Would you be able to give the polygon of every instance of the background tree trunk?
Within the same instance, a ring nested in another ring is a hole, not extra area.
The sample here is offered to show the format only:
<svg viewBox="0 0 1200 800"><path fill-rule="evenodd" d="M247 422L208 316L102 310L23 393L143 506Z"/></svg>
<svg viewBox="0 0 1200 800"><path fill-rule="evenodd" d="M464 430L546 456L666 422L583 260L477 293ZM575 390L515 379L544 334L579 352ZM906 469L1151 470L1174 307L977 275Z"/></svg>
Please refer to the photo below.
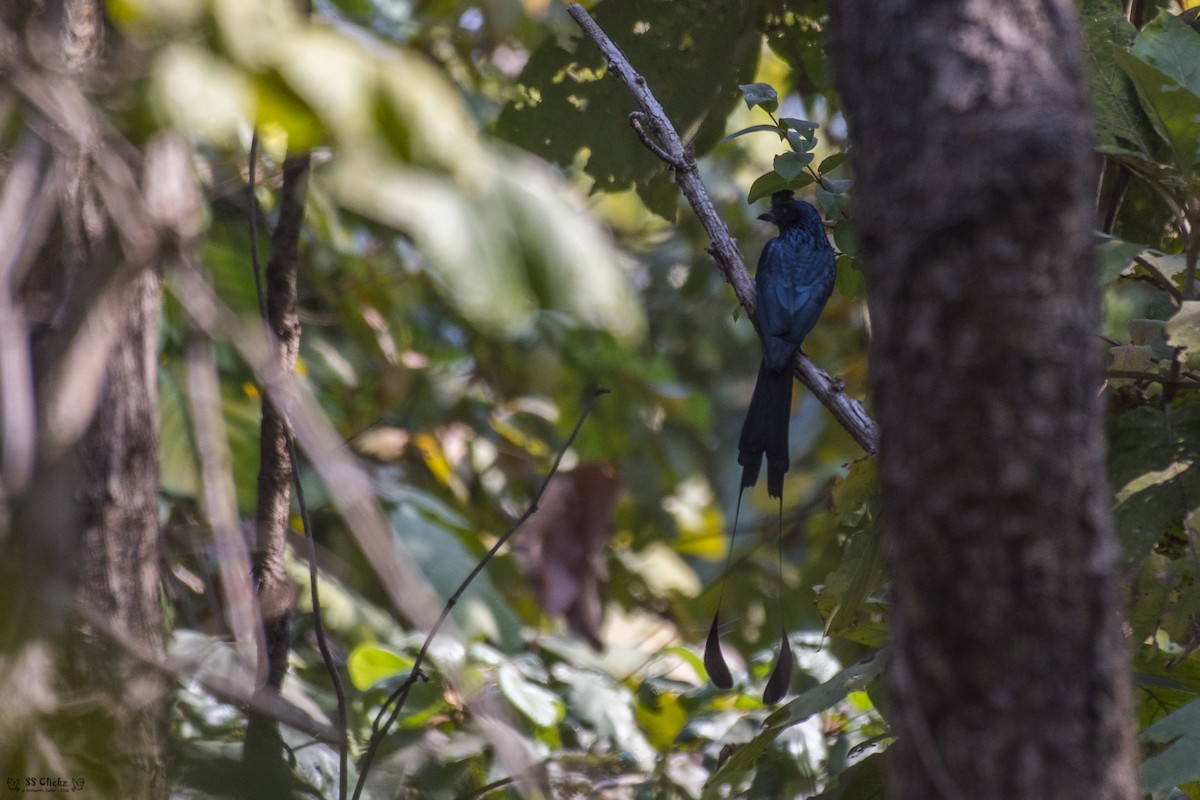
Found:
<svg viewBox="0 0 1200 800"><path fill-rule="evenodd" d="M153 266L158 242L126 151L105 139L83 87L101 67L107 29L100 0L59 0L8 10L0 18L0 33L9 43L3 67L20 89L30 126L4 184L6 243L4 286L6 307L4 485L0 497L0 535L5 573L0 596L7 617L0 644L0 694L22 699L0 721L0 762L9 781L51 776L104 797L158 798L167 796L165 756L167 682L161 670L147 663L163 656L164 624L159 586L157 333L162 296ZM36 410L20 420L8 416L25 407ZM28 447L11 448L19 437L28 437Z"/></svg>
<svg viewBox="0 0 1200 800"><path fill-rule="evenodd" d="M1098 282L1092 252L1095 169L1073 8L1066 0L1021 0L1003 5L970 0L932 5L911 0L832 2L834 61L851 131L858 207L866 255L872 328L871 389L882 436L880 478L893 581L891 687L897 741L890 753L893 798L1131 798L1136 796L1128 667L1114 574L1118 550L1109 516L1102 431Z"/></svg>
<svg viewBox="0 0 1200 800"><path fill-rule="evenodd" d="M133 283L120 323L122 331L112 351L100 405L81 448L83 539L79 553L80 579L76 595L78 607L92 611L145 654L161 656L164 649L164 624L159 586L157 333L161 301L158 275L148 269ZM67 675L72 691L101 700L87 720L92 735L84 741L86 756L104 765L104 776L113 780L104 793L123 798L158 798L167 796L165 754L167 682L163 673L132 654L108 632L84 621L83 635L69 640ZM68 721L78 725L82 720L73 713Z"/></svg>

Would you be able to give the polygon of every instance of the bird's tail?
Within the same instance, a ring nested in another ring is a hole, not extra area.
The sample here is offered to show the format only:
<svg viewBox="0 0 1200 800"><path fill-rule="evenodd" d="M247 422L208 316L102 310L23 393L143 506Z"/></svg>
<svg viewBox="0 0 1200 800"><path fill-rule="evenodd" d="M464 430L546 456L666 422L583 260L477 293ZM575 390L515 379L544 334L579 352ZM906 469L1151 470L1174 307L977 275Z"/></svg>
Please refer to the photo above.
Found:
<svg viewBox="0 0 1200 800"><path fill-rule="evenodd" d="M783 478L790 465L788 450L788 427L790 415L793 377L789 368L774 372L763 362L760 367L754 392L741 433L738 462L743 466L742 489L757 484L764 453L767 459L768 492L771 497L781 497Z"/></svg>

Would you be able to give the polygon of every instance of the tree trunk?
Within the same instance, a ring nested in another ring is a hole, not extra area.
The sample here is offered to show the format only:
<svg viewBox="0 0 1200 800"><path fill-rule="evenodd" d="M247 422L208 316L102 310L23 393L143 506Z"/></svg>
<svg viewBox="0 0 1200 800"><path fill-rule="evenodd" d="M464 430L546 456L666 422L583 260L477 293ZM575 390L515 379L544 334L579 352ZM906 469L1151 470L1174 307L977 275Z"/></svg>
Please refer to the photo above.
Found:
<svg viewBox="0 0 1200 800"><path fill-rule="evenodd" d="M81 448L83 539L79 552L80 580L76 596L78 606L99 616L111 630L100 631L85 621L83 635L69 642L69 681L74 691L91 695L100 704L85 718L92 735L86 740L88 757L105 765L103 775L113 783L100 788L109 796L128 798L158 798L167 796L165 753L167 684L163 673L129 652L111 635L114 630L148 656L163 656L164 625L159 587L160 573L158 514L158 406L156 354L161 295L157 274L145 270L131 288L120 336L111 354L101 403Z"/></svg>
<svg viewBox="0 0 1200 800"><path fill-rule="evenodd" d="M1104 470L1098 282L1092 252L1095 167L1073 5L1065 0L1022 0L998 4L971 0L934 4L905 0L843 0L830 5L834 26L832 53L853 141L856 200L868 268L868 299L872 325L871 390L882 435L879 471L893 585L891 688L897 741L890 750L892 798L1117 800L1136 796L1129 671L1118 606L1115 542Z"/></svg>
<svg viewBox="0 0 1200 800"><path fill-rule="evenodd" d="M4 415L22 411L20 420L5 418L3 447L4 483L0 495L0 543L3 547L0 598L7 613L0 641L0 693L15 700L0 717L0 761L10 782L55 777L72 790L137 800L167 797L165 755L167 682L161 670L147 662L163 658L164 623L159 588L156 346L161 293L152 265L158 242L123 149L105 140L83 87L101 65L106 29L101 0L52 0L6 9L0 24L6 43L3 69L12 77L27 125L18 159L3 188L7 217L4 291L6 364L12 369L3 376Z"/></svg>

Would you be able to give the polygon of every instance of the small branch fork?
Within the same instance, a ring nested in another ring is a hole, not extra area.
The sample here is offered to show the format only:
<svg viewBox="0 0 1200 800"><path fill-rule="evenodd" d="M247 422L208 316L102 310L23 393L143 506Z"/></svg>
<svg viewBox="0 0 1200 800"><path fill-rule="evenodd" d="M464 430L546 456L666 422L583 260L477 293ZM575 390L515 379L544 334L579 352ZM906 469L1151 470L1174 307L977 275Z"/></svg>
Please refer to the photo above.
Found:
<svg viewBox="0 0 1200 800"><path fill-rule="evenodd" d="M642 110L630 114L630 124L645 147L674 171L677 184L712 239L707 251L714 259L722 275L731 286L737 299L757 329L755 289L736 244L714 207L699 174L693 148L684 144L661 105L650 90L644 77L635 71L627 59L581 5L572 2L567 11L606 58L608 71L624 84L634 96ZM802 353L797 351L793 366L795 375L829 410L835 418L868 454L877 453L879 445L879 428L858 401L845 395L843 382L828 375Z"/></svg>
<svg viewBox="0 0 1200 800"><path fill-rule="evenodd" d="M551 467L526 510L496 542L466 577L446 602L440 614L428 633L407 678L387 699L381 706L373 722L370 740L359 766L359 777L353 793L354 800L358 800L378 747L401 712L411 689L418 680L429 680L421 669L433 640L459 600L477 576L500 550L539 508L539 504L549 483L557 472L563 457L572 445L599 398L611 390L598 386L593 391L568 438L559 451Z"/></svg>

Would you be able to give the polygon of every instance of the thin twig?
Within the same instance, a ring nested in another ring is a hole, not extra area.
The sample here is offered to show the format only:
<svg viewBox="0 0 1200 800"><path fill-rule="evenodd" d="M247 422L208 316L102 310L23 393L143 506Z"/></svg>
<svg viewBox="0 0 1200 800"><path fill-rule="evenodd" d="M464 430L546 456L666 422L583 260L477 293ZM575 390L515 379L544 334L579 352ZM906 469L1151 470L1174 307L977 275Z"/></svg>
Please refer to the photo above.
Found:
<svg viewBox="0 0 1200 800"><path fill-rule="evenodd" d="M344 446L343 437L335 430L308 389L297 381L296 376L283 368L277 357L278 345L258 320L245 321L223 304L193 265L183 261L166 271L167 286L179 301L190 322L211 337L229 343L251 367L259 381L288 419L298 448L306 454L309 466L325 484L330 503L345 522L345 528L363 553L365 562L379 579L379 585L402 620L412 627L428 630L438 616L444 602L417 567L402 540L397 537L384 514L368 474ZM495 732L490 725L482 732L496 748L496 758L510 775L523 775L530 759L505 749L507 732ZM457 631L452 617L443 624L442 635ZM476 704L475 698L467 698L468 705Z"/></svg>
<svg viewBox="0 0 1200 800"><path fill-rule="evenodd" d="M407 678L383 704L375 717L371 739L360 763L358 779L353 796L354 800L359 798L372 762L380 744L400 714L409 693L416 680L427 680L421 668L434 638L458 601L476 577L490 562L495 555L539 508L539 503L551 480L558 471L562 458L573 443L598 399L609 392L607 388L597 387L588 400L567 440L559 451L551 467L526 510L500 538L475 566L446 602L439 616L427 635ZM386 713L388 719L380 723Z"/></svg>
<svg viewBox="0 0 1200 800"><path fill-rule="evenodd" d="M1176 378L1166 375L1129 370L1110 370L1105 373L1105 377L1111 379L1121 379L1148 382L1156 382L1166 386L1171 386L1175 388L1200 388L1200 383L1186 378L1182 373Z"/></svg>
<svg viewBox="0 0 1200 800"><path fill-rule="evenodd" d="M314 631L325 668L330 677L336 695L339 766L339 800L346 800L348 789L348 715L345 691L328 643L320 604L317 553L310 517L302 485L294 433L286 417L276 409L283 417L284 434L292 479L309 554L309 579ZM252 136L249 155L248 180L249 214L252 264L261 319L265 328L270 331L269 306L263 283L258 244L258 205L255 193L256 184L255 175L259 141L258 133L256 129Z"/></svg>
<svg viewBox="0 0 1200 800"><path fill-rule="evenodd" d="M674 170L677 184L703 225L712 241L707 249L752 322L757 329L755 290L740 253L724 222L716 211L701 179L692 147L685 145L642 75L636 72L622 52L608 37L582 6L572 2L567 11L606 58L609 71L628 88L640 105L642 117L630 117L641 142ZM879 450L879 428L859 402L845 395L843 381L833 378L818 367L801 352L797 352L794 362L794 373L823 404L864 450L873 454Z"/></svg>
<svg viewBox="0 0 1200 800"><path fill-rule="evenodd" d="M256 193L257 178L256 174L259 145L259 136L256 127L252 134L248 157L247 196L249 205L250 247L253 275L255 283L260 315L265 325L268 319L265 290L263 285L262 270L258 242L258 219L259 211Z"/></svg>

